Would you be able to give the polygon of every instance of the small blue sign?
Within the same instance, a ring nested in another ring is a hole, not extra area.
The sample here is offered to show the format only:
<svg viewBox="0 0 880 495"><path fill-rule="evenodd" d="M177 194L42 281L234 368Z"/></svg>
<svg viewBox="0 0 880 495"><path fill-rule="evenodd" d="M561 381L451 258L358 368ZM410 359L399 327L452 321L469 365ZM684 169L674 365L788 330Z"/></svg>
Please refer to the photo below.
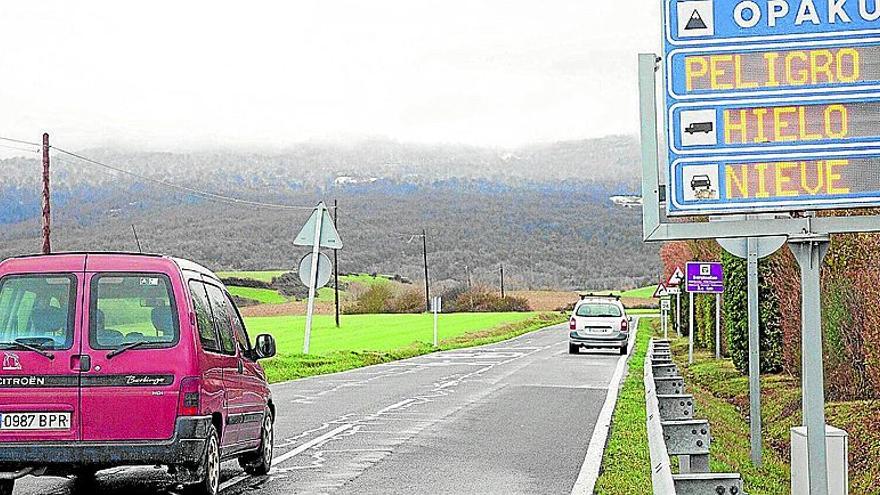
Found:
<svg viewBox="0 0 880 495"><path fill-rule="evenodd" d="M663 0L666 108L669 192L667 209L670 216L880 206L880 0Z"/></svg>

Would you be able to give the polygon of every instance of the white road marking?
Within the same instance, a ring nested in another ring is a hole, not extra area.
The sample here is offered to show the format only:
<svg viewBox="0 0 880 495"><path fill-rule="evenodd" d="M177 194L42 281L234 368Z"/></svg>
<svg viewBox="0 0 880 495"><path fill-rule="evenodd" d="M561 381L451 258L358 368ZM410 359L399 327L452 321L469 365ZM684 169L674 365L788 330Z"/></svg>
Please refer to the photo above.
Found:
<svg viewBox="0 0 880 495"><path fill-rule="evenodd" d="M273 468L315 446L320 444L354 427L354 424L345 424L320 436L313 439L284 454L273 459L272 464ZM241 474L227 481L220 485L220 491L223 491L244 481L251 476L247 474Z"/></svg>
<svg viewBox="0 0 880 495"><path fill-rule="evenodd" d="M627 355L619 358L615 372L609 384L605 402L597 420L578 478L572 490L572 495L590 495L594 493L595 484L599 475L606 444L611 425L613 413L615 408L624 371L627 369L627 361L635 346L638 323L640 318L636 318L634 324L636 330L632 332L630 343Z"/></svg>

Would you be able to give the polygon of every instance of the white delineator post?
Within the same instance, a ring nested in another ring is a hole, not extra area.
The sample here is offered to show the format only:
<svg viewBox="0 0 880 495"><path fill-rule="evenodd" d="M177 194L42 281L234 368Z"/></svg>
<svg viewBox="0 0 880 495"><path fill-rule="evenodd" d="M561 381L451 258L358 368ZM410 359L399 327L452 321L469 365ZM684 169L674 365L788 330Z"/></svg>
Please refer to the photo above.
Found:
<svg viewBox="0 0 880 495"><path fill-rule="evenodd" d="M440 297L435 297L432 301L432 307L434 320L433 335L433 346L438 347L439 340L438 339L438 317L440 309Z"/></svg>
<svg viewBox="0 0 880 495"><path fill-rule="evenodd" d="M319 258L323 216L323 211L319 211L315 225L315 237L313 245L311 274L310 275L309 294L303 351L304 354L308 354L310 349L310 340L313 318L317 282Z"/></svg>

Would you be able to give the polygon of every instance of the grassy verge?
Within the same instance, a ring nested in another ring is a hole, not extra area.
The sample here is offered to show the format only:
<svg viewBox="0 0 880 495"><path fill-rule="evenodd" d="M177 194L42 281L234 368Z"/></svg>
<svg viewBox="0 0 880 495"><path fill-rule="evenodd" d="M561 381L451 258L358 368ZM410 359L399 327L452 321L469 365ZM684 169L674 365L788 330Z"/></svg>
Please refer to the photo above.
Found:
<svg viewBox="0 0 880 495"><path fill-rule="evenodd" d="M652 493L650 462L647 439L645 397L645 392L643 379L644 363L647 347L657 321L656 319L641 319L634 351L629 364L629 371L621 387L609 437L603 460L603 470L596 484L594 493L598 495L620 495Z"/></svg>
<svg viewBox="0 0 880 495"><path fill-rule="evenodd" d="M748 379L737 372L729 360L716 361L708 351L695 352L695 364L689 368L685 365L687 353L687 340L683 338L673 341L673 349L676 360L683 372L690 393L695 394L700 414L710 419L713 436L713 470L734 470L742 472L746 483L746 491L750 494L787 494L790 489L789 469L790 427L801 424L800 379L785 375L762 375L762 413L764 425L764 468L756 469L749 460L748 393ZM880 421L880 401L853 401L849 402L831 402L826 405L826 419L829 424L846 430L850 435L850 472L851 492L863 495L880 495Z"/></svg>
<svg viewBox="0 0 880 495"><path fill-rule="evenodd" d="M642 308L635 308L631 309L627 309L626 312L629 315L659 315L660 310L656 309Z"/></svg>
<svg viewBox="0 0 880 495"><path fill-rule="evenodd" d="M553 313L523 314L497 314L486 319L474 314L443 315L447 317L457 316L463 321L457 322L457 333L443 330L439 348L428 343L432 330L423 337L413 335L410 329L408 337L385 338L374 336L359 339L348 330L333 329L336 335L327 341L321 341L321 332L314 328L313 333L312 348L317 350L316 354L305 355L294 351L302 346L301 328L297 328L298 337L273 332L279 340L279 352L277 357L263 363L271 383L324 374L332 373L419 356L440 350L446 350L476 346L507 340L544 327L567 321L567 316ZM371 317L380 321L386 318L403 316L418 317L427 315L357 315L365 321ZM253 322L256 318L248 322L251 333L261 332ZM349 315L345 320L353 319L357 322L358 318ZM472 319L468 324L466 318Z"/></svg>

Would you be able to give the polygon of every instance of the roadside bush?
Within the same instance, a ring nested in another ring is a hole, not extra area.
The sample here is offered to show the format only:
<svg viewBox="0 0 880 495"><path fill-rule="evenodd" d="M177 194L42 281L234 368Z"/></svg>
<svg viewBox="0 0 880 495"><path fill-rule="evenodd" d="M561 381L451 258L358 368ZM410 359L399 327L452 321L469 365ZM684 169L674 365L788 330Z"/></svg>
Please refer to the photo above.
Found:
<svg viewBox="0 0 880 495"><path fill-rule="evenodd" d="M444 311L453 312L525 312L532 311L526 298L507 296L503 298L493 289L483 286L476 286L469 289L451 291L444 296Z"/></svg>
<svg viewBox="0 0 880 495"><path fill-rule="evenodd" d="M409 287L402 290L388 301L388 312L395 313L420 313L426 311L425 306L425 298L423 289L413 287Z"/></svg>
<svg viewBox="0 0 880 495"><path fill-rule="evenodd" d="M348 314L375 314L388 312L391 300L394 296L392 288L386 284L372 284L358 296L357 301L347 307L345 312Z"/></svg>
<svg viewBox="0 0 880 495"><path fill-rule="evenodd" d="M747 262L723 252L721 257L725 274L725 292L722 305L728 342L728 351L738 371L744 374L748 374L748 323ZM759 313L761 373L774 373L782 371L783 359L783 337L776 294L766 282L771 273L771 268L766 262L759 262Z"/></svg>
<svg viewBox="0 0 880 495"><path fill-rule="evenodd" d="M261 281L247 278L230 277L221 278L221 282L227 286L231 286L264 289L272 289L272 285L268 282Z"/></svg>

